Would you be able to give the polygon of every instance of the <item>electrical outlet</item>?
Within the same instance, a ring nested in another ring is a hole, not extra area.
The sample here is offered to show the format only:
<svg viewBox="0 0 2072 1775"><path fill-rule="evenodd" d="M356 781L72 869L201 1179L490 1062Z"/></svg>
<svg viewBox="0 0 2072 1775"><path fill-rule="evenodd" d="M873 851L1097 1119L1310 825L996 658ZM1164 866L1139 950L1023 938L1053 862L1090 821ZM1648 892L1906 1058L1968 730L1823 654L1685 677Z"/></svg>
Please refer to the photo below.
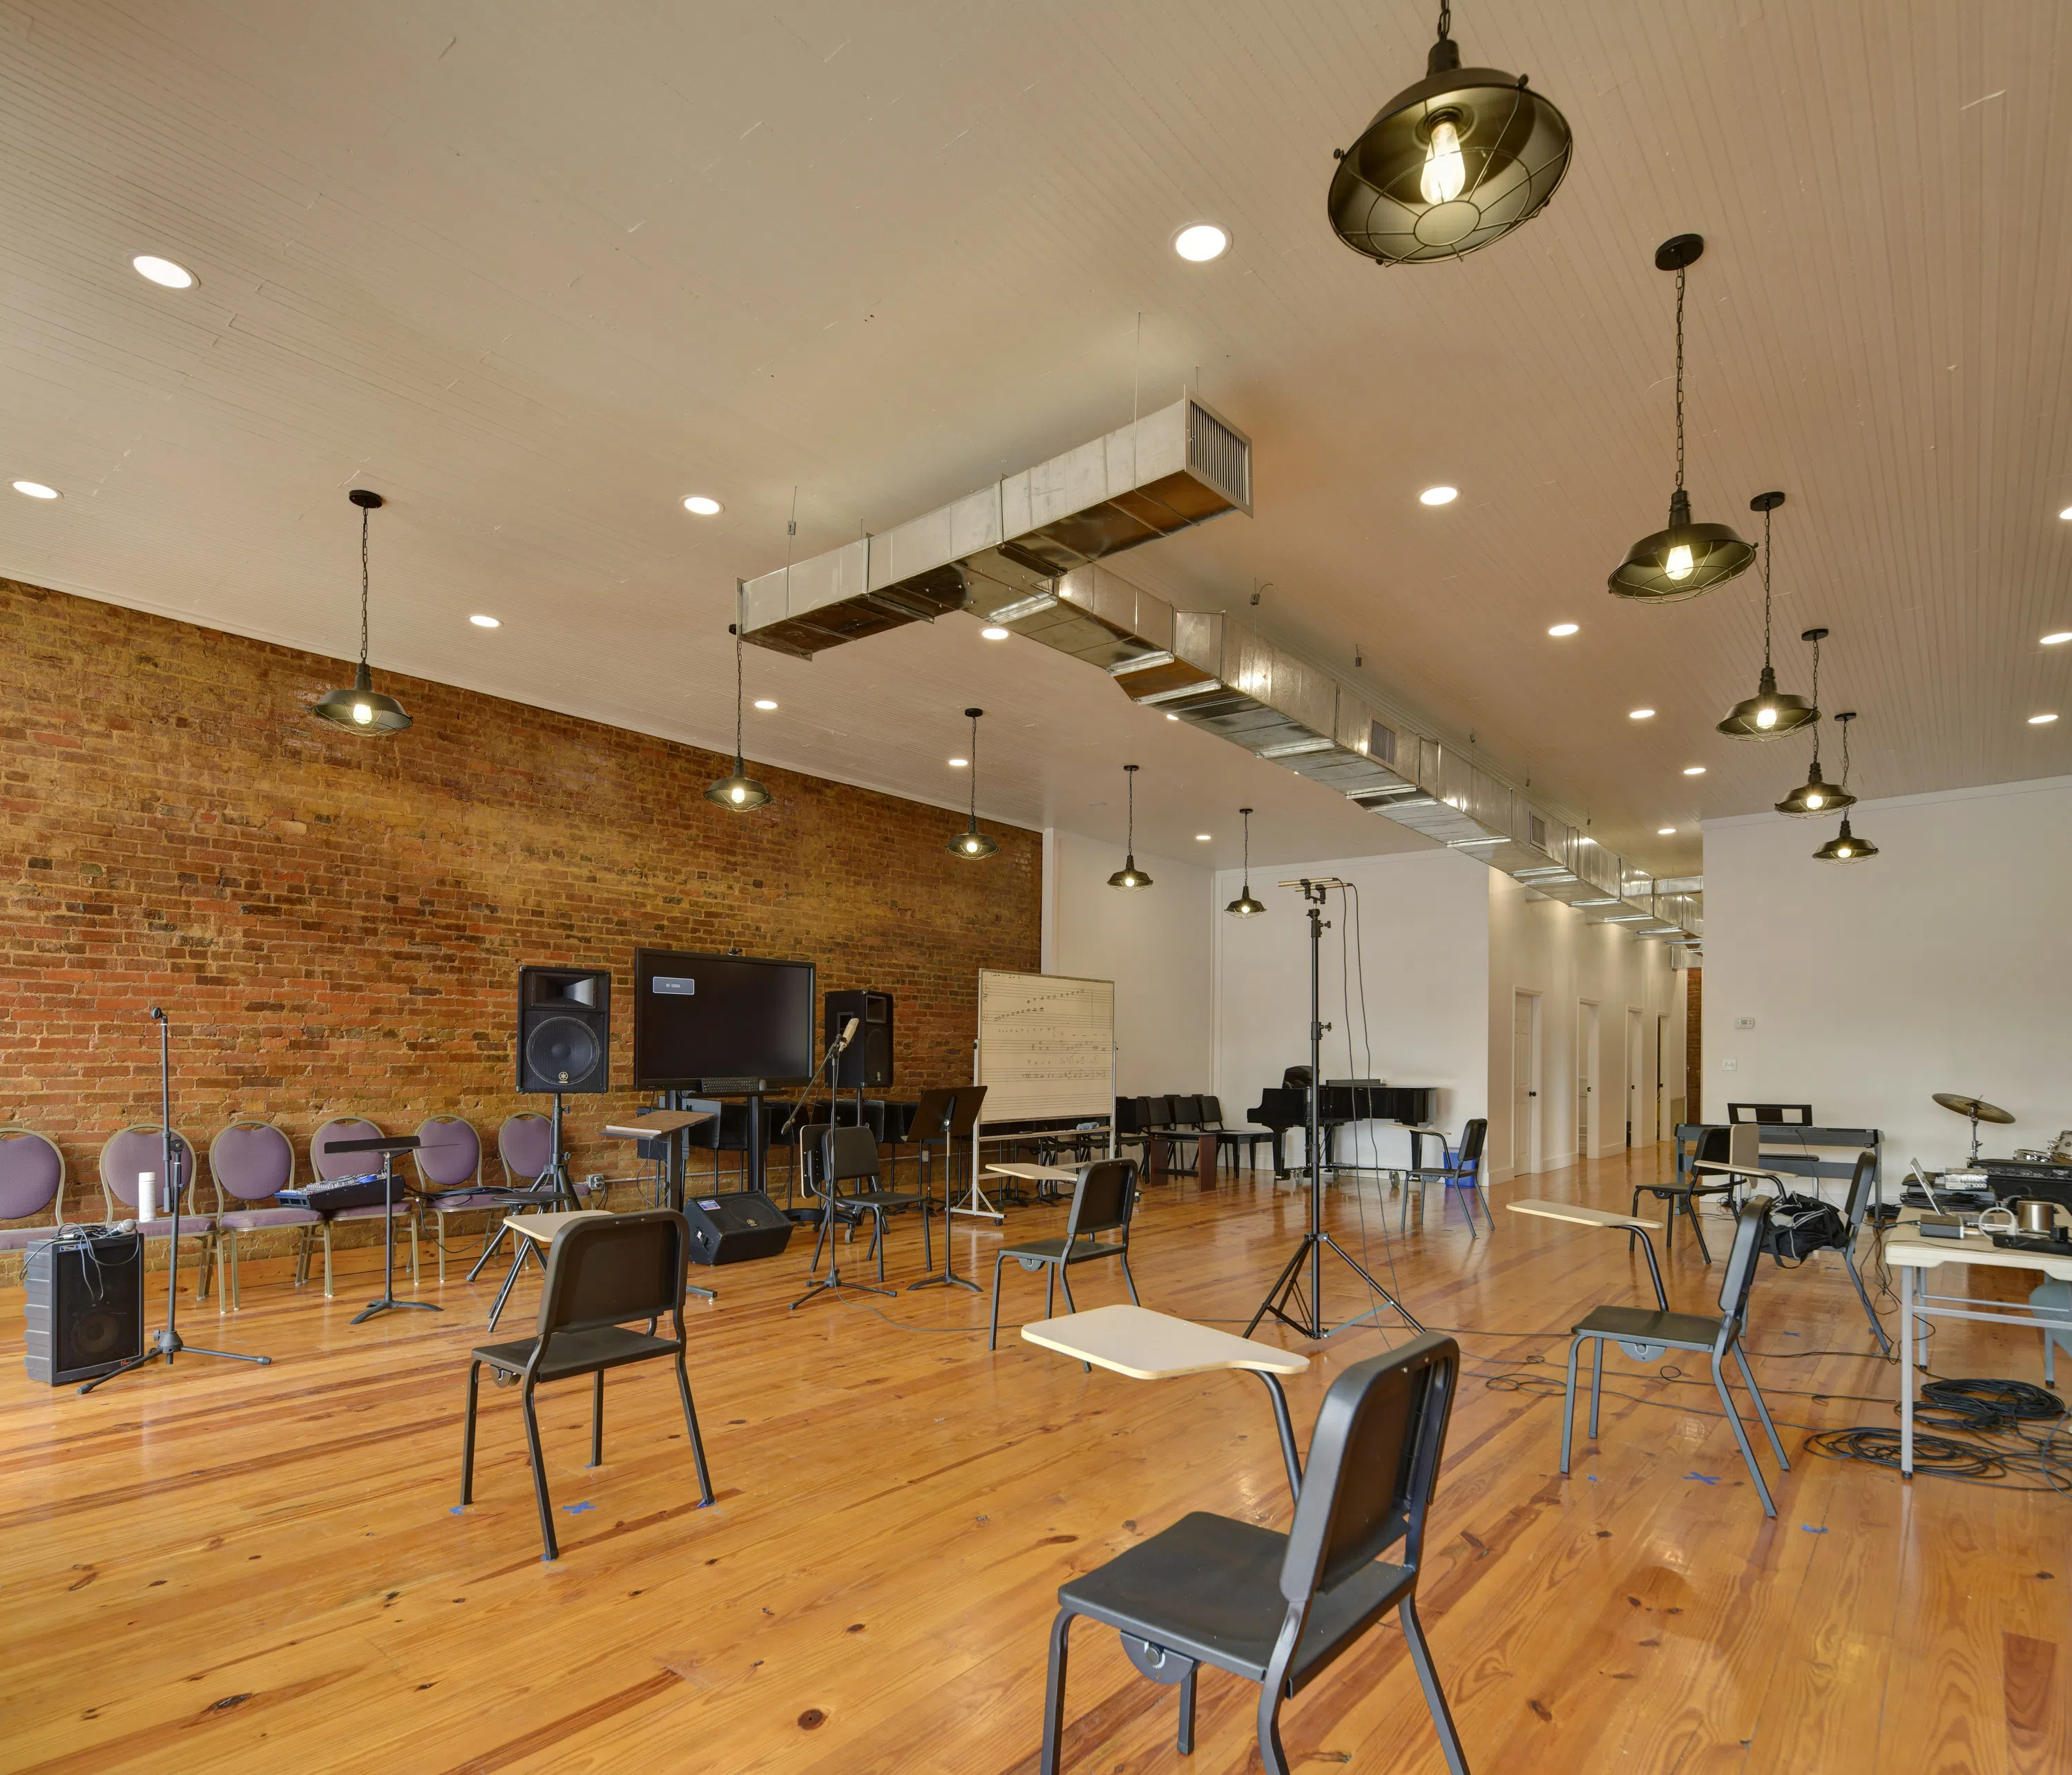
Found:
<svg viewBox="0 0 2072 1775"><path fill-rule="evenodd" d="M1755 1020L1752 1017L1745 1017L1736 1018L1735 1026L1737 1030L1753 1030L1756 1026Z"/></svg>
<svg viewBox="0 0 2072 1775"><path fill-rule="evenodd" d="M1723 1061L1723 1070L1730 1072L1737 1070L1737 1063L1736 1058L1729 1058Z"/></svg>

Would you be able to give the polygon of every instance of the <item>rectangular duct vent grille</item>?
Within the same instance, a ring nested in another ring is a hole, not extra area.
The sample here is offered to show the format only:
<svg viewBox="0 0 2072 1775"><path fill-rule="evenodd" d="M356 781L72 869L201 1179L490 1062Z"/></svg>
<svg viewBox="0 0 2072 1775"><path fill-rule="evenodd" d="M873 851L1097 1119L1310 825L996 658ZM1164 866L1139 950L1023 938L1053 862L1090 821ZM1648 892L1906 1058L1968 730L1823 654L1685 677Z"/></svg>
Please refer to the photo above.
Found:
<svg viewBox="0 0 2072 1775"><path fill-rule="evenodd" d="M1544 851L1548 848L1546 821L1538 812L1527 811L1527 840L1533 845Z"/></svg>
<svg viewBox="0 0 2072 1775"><path fill-rule="evenodd" d="M1188 449L1190 469L1224 493L1240 508L1250 510L1248 442L1198 403L1190 399L1188 404Z"/></svg>
<svg viewBox="0 0 2072 1775"><path fill-rule="evenodd" d="M1379 721L1371 723L1369 757L1392 767L1396 762L1396 733Z"/></svg>

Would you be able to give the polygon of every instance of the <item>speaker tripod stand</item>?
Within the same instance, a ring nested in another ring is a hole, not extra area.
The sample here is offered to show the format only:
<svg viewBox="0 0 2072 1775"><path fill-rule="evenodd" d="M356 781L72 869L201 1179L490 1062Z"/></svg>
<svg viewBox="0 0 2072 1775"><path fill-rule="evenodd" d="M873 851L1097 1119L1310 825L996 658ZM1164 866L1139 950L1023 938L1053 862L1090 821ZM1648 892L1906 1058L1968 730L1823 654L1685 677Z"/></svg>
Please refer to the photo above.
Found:
<svg viewBox="0 0 2072 1775"><path fill-rule="evenodd" d="M168 1247L167 1313L166 1327L154 1334L151 1347L117 1368L79 1387L79 1394L87 1395L104 1383L162 1357L170 1368L176 1355L184 1353L270 1366L270 1357L203 1349L185 1344L177 1329L181 1195L187 1181L180 1174L181 1144L173 1136L170 1103L170 1025L162 1008L154 1006L150 1014L160 1027L161 1039L162 1168L161 1177L167 1188L172 1222ZM216 1284L220 1289L224 1285L220 1272Z"/></svg>
<svg viewBox="0 0 2072 1775"><path fill-rule="evenodd" d="M1327 924L1321 914L1330 889L1345 885L1335 878L1285 881L1280 885L1298 887L1309 906L1310 1005L1308 1116L1305 1134L1309 1189L1309 1225L1297 1247L1243 1333L1248 1337L1269 1314L1308 1339L1321 1340L1336 1329L1327 1325L1323 1309L1322 1256L1327 1248L1364 1281L1373 1296L1400 1316L1413 1332L1424 1329L1322 1226L1325 1168L1321 1128L1322 1037L1326 1026L1321 1020L1319 963L1322 932Z"/></svg>

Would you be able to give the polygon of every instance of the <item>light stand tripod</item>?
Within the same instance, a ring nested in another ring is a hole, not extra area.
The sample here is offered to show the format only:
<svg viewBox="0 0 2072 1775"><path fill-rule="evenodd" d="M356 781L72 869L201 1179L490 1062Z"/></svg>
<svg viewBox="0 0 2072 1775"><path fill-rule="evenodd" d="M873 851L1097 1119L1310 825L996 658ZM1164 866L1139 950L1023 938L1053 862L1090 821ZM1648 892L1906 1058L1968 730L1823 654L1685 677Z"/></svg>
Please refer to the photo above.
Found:
<svg viewBox="0 0 2072 1775"><path fill-rule="evenodd" d="M791 1304L791 1311L821 1296L847 1287L889 1296L897 1292L893 1289L843 1281L839 1271L839 1246L837 1236L835 1181L824 1161L820 1183L823 1199L821 1235L828 1248L829 1268L827 1276L816 1280L803 1296ZM860 1019L851 1016L828 1048L824 1063L828 1076L831 1133L837 1119L835 1111L839 1096L836 1082L836 1063L860 1028Z"/></svg>
<svg viewBox="0 0 2072 1775"><path fill-rule="evenodd" d="M549 1167L524 1190L499 1194L502 1199L521 1207L528 1204L543 1206L553 1202L571 1208L581 1206L569 1177L561 1134L562 1097L559 1091L553 1093L550 1141L552 1157ZM468 1273L467 1281L471 1284L508 1239L513 1236L501 1220ZM531 1242L524 1241L517 1254L514 1271L524 1264Z"/></svg>
<svg viewBox="0 0 2072 1775"><path fill-rule="evenodd" d="M1322 1037L1327 1026L1321 1019L1319 961L1322 932L1327 924L1321 914L1330 889L1345 885L1335 878L1305 879L1280 883L1283 887L1299 887L1309 906L1310 997L1309 1098L1305 1140L1309 1187L1309 1226L1297 1247L1246 1328L1247 1337L1269 1313L1307 1338L1318 1341L1330 1334L1322 1309L1322 1256L1327 1247L1360 1277L1379 1300L1398 1313L1413 1331L1422 1332L1422 1325L1357 1262L1322 1226L1325 1167L1321 1133ZM1307 1299L1303 1300L1305 1260L1307 1263Z"/></svg>
<svg viewBox="0 0 2072 1775"><path fill-rule="evenodd" d="M168 1248L167 1314L166 1328L155 1334L152 1347L117 1368L81 1386L77 1391L84 1395L105 1382L162 1355L169 1367L181 1352L269 1366L271 1358L203 1349L186 1345L178 1333L176 1321L179 1277L180 1197L186 1181L179 1174L181 1143L175 1140L171 1125L170 1088L170 1025L162 1008L154 1006L150 1015L159 1024L161 1037L162 1177L168 1187L172 1222Z"/></svg>

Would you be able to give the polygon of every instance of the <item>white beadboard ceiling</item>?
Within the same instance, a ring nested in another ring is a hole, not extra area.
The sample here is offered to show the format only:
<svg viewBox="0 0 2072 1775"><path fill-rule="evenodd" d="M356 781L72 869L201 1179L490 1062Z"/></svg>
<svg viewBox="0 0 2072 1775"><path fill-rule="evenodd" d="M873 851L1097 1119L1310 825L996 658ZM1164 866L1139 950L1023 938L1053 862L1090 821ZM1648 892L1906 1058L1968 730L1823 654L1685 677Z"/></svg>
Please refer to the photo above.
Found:
<svg viewBox="0 0 2072 1775"><path fill-rule="evenodd" d="M55 504L0 493L0 573L342 655L356 644L356 483L388 496L374 534L376 664L710 745L729 740L733 581L782 563L795 486L800 555L890 524L1166 402L1188 380L1254 438L1257 507L1116 563L1182 606L1250 611L1276 636L1405 706L1660 873L1701 867L1696 820L1764 807L1804 775L1805 744L1736 745L1712 724L1753 685L1761 642L1758 577L1666 611L1622 607L1601 586L1631 539L1662 524L1671 483L1670 282L1650 257L1672 232L1707 236L1690 287L1690 481L1699 517L1753 526L1749 496L1778 487L1778 635L1786 688L1805 688L1804 627L1830 627L1822 701L1856 709L1856 784L1880 796L2072 771L2072 650L2037 644L2072 621L2066 343L2072 313L2072 8L2045 0L1461 0L1454 27L1468 61L1529 72L1575 129L1572 171L1540 220L1463 265L1383 271L1340 247L1323 220L1330 154L1422 68L1434 8L1385 0L680 4L678 0L370 0L346 10L275 0L6 0L0 5L0 472L62 488ZM1247 800L1261 859L1344 854L1421 843L1273 767L1127 703L1096 673L956 618L796 663L751 651L751 756L954 803L966 703L985 705L981 807L1119 837L1122 759L1141 761L1140 846L1228 865ZM1194 267L1169 250L1175 228L1206 217L1233 232L1225 258ZM146 251L187 264L199 286L166 292L128 269ZM697 491L727 509L697 521L677 502ZM1433 512L1415 495L1442 481L1462 498Z"/></svg>

